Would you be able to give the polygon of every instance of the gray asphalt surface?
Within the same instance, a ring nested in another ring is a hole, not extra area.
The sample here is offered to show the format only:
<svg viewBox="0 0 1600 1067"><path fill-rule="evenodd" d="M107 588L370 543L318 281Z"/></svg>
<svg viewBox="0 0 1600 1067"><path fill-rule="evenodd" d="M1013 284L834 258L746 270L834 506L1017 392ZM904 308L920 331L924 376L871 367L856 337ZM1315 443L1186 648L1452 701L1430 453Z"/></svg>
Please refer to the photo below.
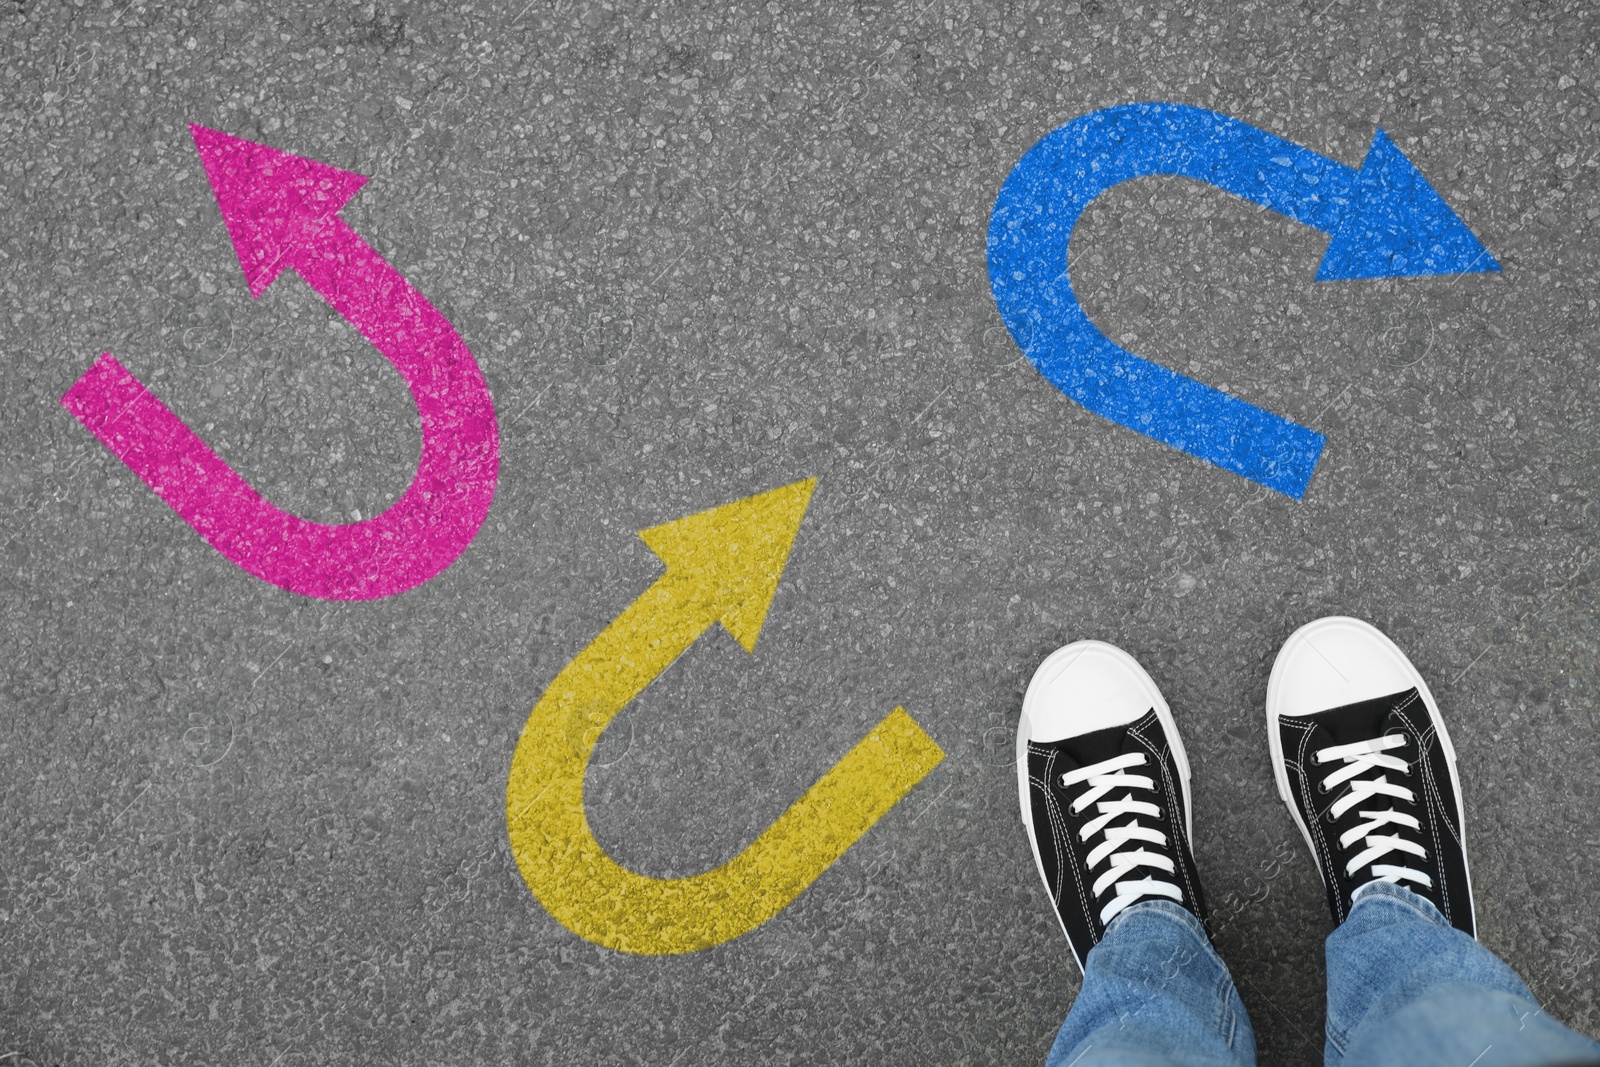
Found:
<svg viewBox="0 0 1600 1067"><path fill-rule="evenodd" d="M1022 690L1037 660L1066 640L1097 636L1138 655L1168 695L1194 761L1198 861L1266 1063L1320 1063L1326 913L1313 864L1271 783L1262 706L1271 658L1290 631L1320 614L1356 613L1387 629L1433 683L1460 752L1481 936L1569 1024L1600 1030L1600 779L1597 775L1596 338L1600 9L1580 2L994 3L670 4L6 3L0 13L0 516L0 1056L10 1063L1038 1064L1079 984L1020 830L1010 749ZM653 876L694 874L733 856L894 705L905 705L949 757L786 911L748 936L690 956L636 958L591 945L550 919L522 882L505 841L506 768L528 710L559 669L660 573L632 531L813 474L820 482L755 656L714 630L611 725L589 778L588 817L614 857ZM1214 190L1176 179L1145 180L1103 196L1076 231L1071 277L1095 322L1127 348L1328 434L1327 450L1303 502L1273 493L1087 413L1048 385L1005 334L987 287L984 231L999 182L1039 136L1094 108L1143 99L1207 105L1355 167L1380 124L1500 260L1504 273L1316 285L1325 237ZM337 604L293 595L247 575L203 542L58 404L67 387L109 349L279 507L327 523L381 511L408 485L420 445L411 399L396 372L292 272L252 303L185 123L200 123L372 176L342 216L451 319L483 365L499 411L503 462L494 510L471 548L434 581L389 600Z"/></svg>

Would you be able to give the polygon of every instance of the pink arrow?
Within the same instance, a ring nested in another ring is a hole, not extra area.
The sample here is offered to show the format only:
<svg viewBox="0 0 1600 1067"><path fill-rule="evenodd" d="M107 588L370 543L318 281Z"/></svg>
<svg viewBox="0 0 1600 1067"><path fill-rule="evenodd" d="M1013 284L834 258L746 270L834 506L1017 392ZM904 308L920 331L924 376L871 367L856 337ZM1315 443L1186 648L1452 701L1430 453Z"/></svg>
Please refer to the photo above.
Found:
<svg viewBox="0 0 1600 1067"><path fill-rule="evenodd" d="M384 513L360 522L332 526L300 519L271 505L107 352L64 394L61 403L220 553L260 579L307 596L341 600L373 599L398 594L428 580L450 565L474 538L492 502L499 466L498 430L493 402L475 359L452 325L388 263L336 215L368 179L362 176L196 125L189 126L253 296L258 298L285 267L291 267L396 366L412 393L421 420L422 448L417 473L405 493Z"/></svg>

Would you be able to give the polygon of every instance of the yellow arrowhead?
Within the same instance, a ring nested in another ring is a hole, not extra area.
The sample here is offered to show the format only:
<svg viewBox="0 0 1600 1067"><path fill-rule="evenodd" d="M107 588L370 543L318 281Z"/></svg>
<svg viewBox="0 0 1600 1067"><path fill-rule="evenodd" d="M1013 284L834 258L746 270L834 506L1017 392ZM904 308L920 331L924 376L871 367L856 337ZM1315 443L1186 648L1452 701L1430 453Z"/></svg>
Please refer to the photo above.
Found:
<svg viewBox="0 0 1600 1067"><path fill-rule="evenodd" d="M811 478L639 531L639 536L677 578L680 593L711 618L716 618L747 651L753 651L817 481Z"/></svg>

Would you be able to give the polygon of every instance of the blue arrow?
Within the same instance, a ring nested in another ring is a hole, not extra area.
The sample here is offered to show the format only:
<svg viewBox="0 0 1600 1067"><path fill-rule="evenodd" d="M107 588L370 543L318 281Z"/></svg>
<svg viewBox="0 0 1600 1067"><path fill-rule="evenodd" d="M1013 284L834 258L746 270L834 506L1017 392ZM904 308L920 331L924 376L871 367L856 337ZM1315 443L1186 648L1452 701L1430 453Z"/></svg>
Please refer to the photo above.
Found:
<svg viewBox="0 0 1600 1067"><path fill-rule="evenodd" d="M1105 337L1081 309L1068 276L1068 245L1079 216L1101 193L1123 182L1153 175L1179 176L1205 182L1331 235L1316 280L1499 271L1499 264L1380 129L1359 171L1218 112L1178 104L1135 104L1105 108L1074 120L1042 138L1017 163L998 193L988 231L988 265L993 296L1009 332L1040 372L1067 396L1106 418L1297 499L1305 492L1325 442L1323 435L1128 352Z"/></svg>

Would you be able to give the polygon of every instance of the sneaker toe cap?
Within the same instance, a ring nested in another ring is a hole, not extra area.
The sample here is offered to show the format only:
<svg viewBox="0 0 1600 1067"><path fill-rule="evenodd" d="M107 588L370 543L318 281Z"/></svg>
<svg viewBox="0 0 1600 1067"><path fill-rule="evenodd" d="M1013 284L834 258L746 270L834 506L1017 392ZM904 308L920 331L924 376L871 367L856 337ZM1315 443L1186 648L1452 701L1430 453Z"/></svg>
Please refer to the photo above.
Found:
<svg viewBox="0 0 1600 1067"><path fill-rule="evenodd" d="M1130 655L1115 646L1099 641L1080 641L1057 650L1041 664L1030 683L1023 704L1023 720L1019 740L1046 743L1136 721L1154 707L1166 707L1156 684Z"/></svg>
<svg viewBox="0 0 1600 1067"><path fill-rule="evenodd" d="M1400 649L1381 631L1358 619L1331 616L1304 626L1289 638L1276 660L1269 685L1268 710L1279 717L1307 715L1424 686L1421 676Z"/></svg>

